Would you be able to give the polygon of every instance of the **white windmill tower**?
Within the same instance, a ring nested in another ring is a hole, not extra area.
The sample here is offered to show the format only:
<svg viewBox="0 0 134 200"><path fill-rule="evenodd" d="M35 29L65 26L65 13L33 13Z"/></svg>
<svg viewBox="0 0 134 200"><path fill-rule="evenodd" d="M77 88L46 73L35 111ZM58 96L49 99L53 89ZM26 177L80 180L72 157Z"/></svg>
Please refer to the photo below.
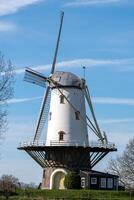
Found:
<svg viewBox="0 0 134 200"><path fill-rule="evenodd" d="M51 98L49 115L48 128L47 133L46 144L47 146L56 145L77 145L81 146L85 145L86 147L89 143L88 142L88 135L86 123L86 116L85 101L82 89L82 81L78 77L73 74L69 72L56 72L51 76L52 84L50 81L51 90L52 88L51 94Z"/></svg>
<svg viewBox="0 0 134 200"><path fill-rule="evenodd" d="M35 133L33 141L22 143L18 149L25 150L44 170L42 188L64 188L63 181L65 174L69 171L91 170L105 155L111 151L115 151L114 146L105 142L105 138L102 135L95 116L89 92L88 88L84 79L81 79L75 75L69 72L55 72L55 67L58 50L64 14L62 12L60 26L51 72L49 77L45 77L45 76L31 69L27 68L25 75L25 80L43 87L47 86L43 99L39 115L37 122ZM88 131L95 133L100 142L95 145L91 144L91 143L88 137ZM43 128L47 123L46 136L42 143L40 141L40 137L44 132ZM92 119L87 116L86 111L85 104L86 100L90 110Z"/></svg>

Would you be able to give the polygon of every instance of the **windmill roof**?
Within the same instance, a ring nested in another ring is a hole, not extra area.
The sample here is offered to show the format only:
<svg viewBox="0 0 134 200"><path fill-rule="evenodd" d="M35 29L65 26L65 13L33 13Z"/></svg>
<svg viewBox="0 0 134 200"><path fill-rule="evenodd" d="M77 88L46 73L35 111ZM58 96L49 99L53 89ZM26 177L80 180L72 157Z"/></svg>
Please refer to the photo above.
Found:
<svg viewBox="0 0 134 200"><path fill-rule="evenodd" d="M80 78L74 74L70 72L66 72L58 71L54 73L51 77L51 78L59 84L63 86L71 86L80 87L82 82Z"/></svg>

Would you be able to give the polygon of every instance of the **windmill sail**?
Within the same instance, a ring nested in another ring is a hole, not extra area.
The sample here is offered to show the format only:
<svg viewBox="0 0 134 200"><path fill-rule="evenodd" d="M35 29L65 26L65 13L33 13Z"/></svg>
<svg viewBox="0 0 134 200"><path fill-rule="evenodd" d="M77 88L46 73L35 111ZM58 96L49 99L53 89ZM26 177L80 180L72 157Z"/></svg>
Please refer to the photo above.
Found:
<svg viewBox="0 0 134 200"><path fill-rule="evenodd" d="M108 144L108 140L106 132L103 131L104 141L107 145Z"/></svg>
<svg viewBox="0 0 134 200"><path fill-rule="evenodd" d="M39 140L41 133L43 128L47 122L48 118L49 108L51 96L50 87L48 86L46 90L45 95L44 95L41 107L39 115L37 122L35 133L34 140L35 141Z"/></svg>
<svg viewBox="0 0 134 200"><path fill-rule="evenodd" d="M87 86L84 86L84 93L88 104L93 118L96 128L97 132L97 134L100 140L103 142L103 137L100 130L98 123L96 119L93 107L91 100L89 91Z"/></svg>
<svg viewBox="0 0 134 200"><path fill-rule="evenodd" d="M50 88L49 85L46 90L45 97L44 95L43 99L39 115L37 122L36 130L35 132L34 141L39 140L42 130L45 125L46 121L47 122L49 110L50 101L51 97ZM51 74L53 74L55 70L55 66L58 52L58 50L60 39L62 27L63 22L64 12L61 13L61 18L59 31L57 41L55 50L54 57L51 70Z"/></svg>
<svg viewBox="0 0 134 200"><path fill-rule="evenodd" d="M47 121L48 112L49 112L50 95L50 89L51 88L47 87L45 94L43 98L43 99L40 112L39 117L37 121L37 124L35 132L34 141L38 140L40 136L42 130ZM46 81L48 81L48 79L46 77L39 73L29 68L27 68L25 72L24 80L31 83L44 87L46 86ZM47 109L44 109L45 108Z"/></svg>
<svg viewBox="0 0 134 200"><path fill-rule="evenodd" d="M46 79L47 81L46 77L45 77L41 74L29 68L28 67L25 71L25 73L24 80L31 83L38 85L42 87L46 87Z"/></svg>
<svg viewBox="0 0 134 200"><path fill-rule="evenodd" d="M55 66L58 52L59 45L61 33L62 27L64 16L64 12L61 12L61 18L59 31L56 45L54 56L52 65L51 74L53 74L55 70Z"/></svg>

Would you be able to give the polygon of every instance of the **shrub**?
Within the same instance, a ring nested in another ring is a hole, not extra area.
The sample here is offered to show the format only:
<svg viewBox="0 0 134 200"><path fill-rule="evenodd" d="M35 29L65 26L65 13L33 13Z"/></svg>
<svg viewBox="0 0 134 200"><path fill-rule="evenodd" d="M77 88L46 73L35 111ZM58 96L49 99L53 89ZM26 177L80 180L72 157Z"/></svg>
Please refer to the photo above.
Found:
<svg viewBox="0 0 134 200"><path fill-rule="evenodd" d="M81 187L81 182L80 175L78 173L74 172L69 172L65 177L64 184L65 188L70 189L80 189Z"/></svg>

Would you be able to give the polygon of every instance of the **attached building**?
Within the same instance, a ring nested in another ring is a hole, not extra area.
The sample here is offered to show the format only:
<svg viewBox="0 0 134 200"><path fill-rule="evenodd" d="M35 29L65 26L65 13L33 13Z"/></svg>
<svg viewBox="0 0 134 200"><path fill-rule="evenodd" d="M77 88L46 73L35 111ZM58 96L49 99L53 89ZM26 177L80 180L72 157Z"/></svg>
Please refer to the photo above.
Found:
<svg viewBox="0 0 134 200"><path fill-rule="evenodd" d="M118 176L112 174L100 172L98 171L91 170L89 171L80 171L81 181L81 187L86 189L86 188L90 189L94 189L109 190L118 190Z"/></svg>

